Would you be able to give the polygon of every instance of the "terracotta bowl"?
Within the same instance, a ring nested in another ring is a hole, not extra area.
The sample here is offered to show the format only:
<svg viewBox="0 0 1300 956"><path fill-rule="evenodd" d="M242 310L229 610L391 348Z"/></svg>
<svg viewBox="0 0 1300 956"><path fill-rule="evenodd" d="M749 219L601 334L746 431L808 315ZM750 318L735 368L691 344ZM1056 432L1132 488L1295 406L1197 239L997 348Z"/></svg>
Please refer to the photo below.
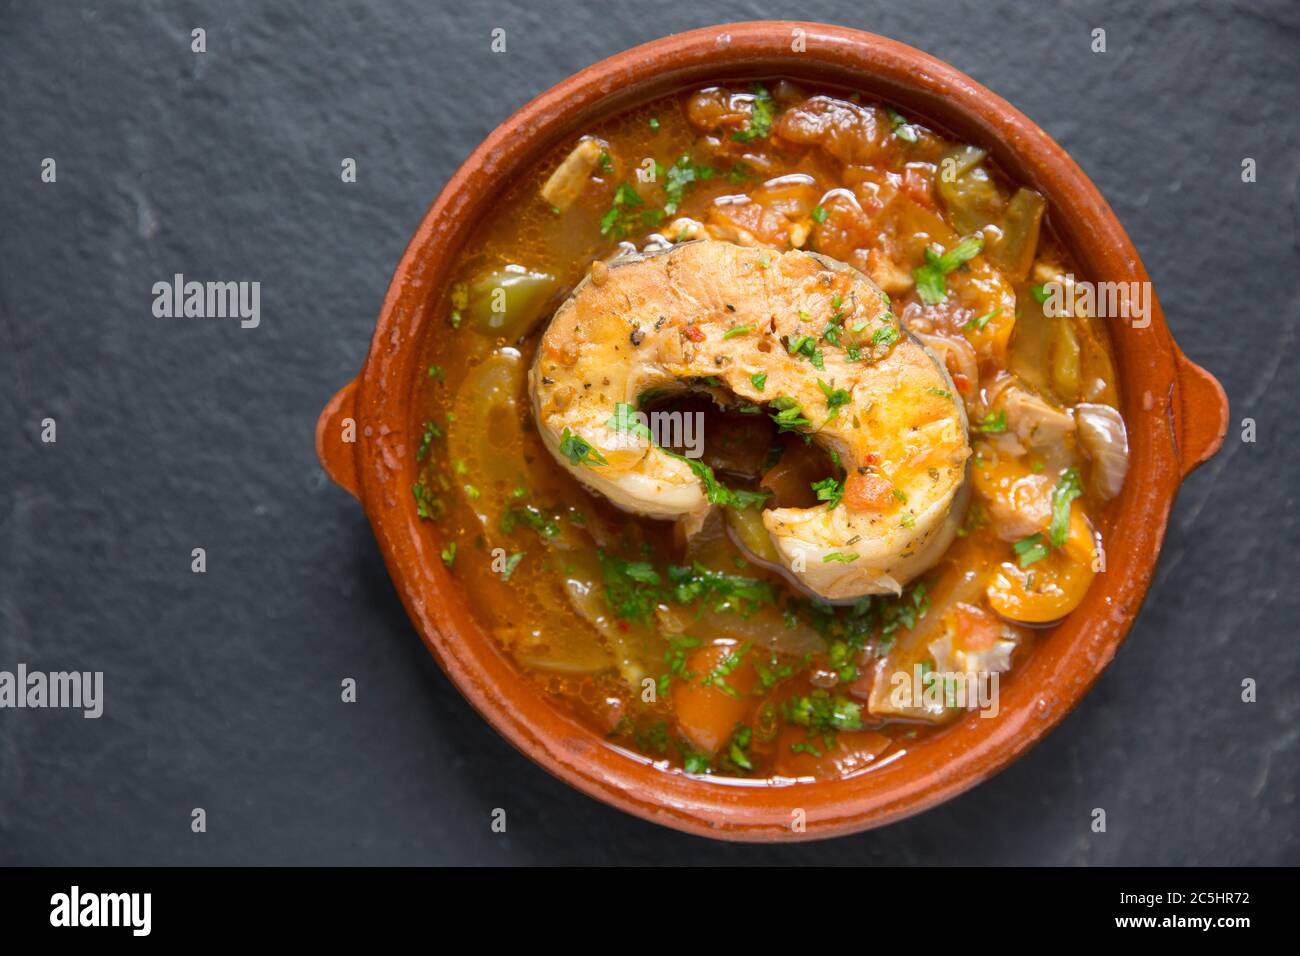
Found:
<svg viewBox="0 0 1300 956"><path fill-rule="evenodd" d="M332 479L361 500L399 594L425 644L470 703L522 753L582 792L645 819L696 834L732 840L773 841L821 838L872 828L935 806L989 777L1032 747L1076 705L1114 656L1133 621L1152 578L1172 503L1183 477L1218 450L1227 427L1227 399L1216 380L1184 356L1172 339L1157 301L1148 328L1111 325L1131 446L1130 470L1122 493L1104 517L1107 569L1096 578L1081 607L1040 639L1025 665L1001 685L1001 716L988 720L969 714L949 730L916 743L904 756L853 779L782 786L739 786L663 772L615 750L536 691L475 620L471 599L443 567L438 527L418 520L412 492L421 415L415 406L425 337L442 332L431 307L443 297L463 242L510 181L550 147L600 118L662 95L715 80L780 76L855 89L936 124L958 139L986 147L1013 181L1031 186L1048 198L1051 221L1089 279L1096 281L1149 281L1137 252L1103 197L1063 149L1016 109L956 69L908 46L868 33L818 24L773 21L730 24L663 38L593 65L536 98L500 125L466 160L433 203L396 268L363 369L324 408L315 436L320 460ZM344 442L346 418L356 420L356 443ZM807 52L791 52L800 30Z"/></svg>

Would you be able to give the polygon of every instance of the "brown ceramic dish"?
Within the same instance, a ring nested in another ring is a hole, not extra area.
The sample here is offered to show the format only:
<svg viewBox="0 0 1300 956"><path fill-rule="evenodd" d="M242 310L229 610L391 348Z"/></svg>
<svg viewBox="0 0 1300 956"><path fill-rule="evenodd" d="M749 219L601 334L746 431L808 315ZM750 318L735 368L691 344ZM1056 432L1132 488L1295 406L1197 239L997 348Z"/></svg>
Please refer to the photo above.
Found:
<svg viewBox="0 0 1300 956"><path fill-rule="evenodd" d="M880 36L824 25L775 21L719 26L665 38L599 62L541 95L499 126L460 167L425 216L395 272L363 370L329 402L318 421L317 454L331 478L362 501L400 596L426 645L464 695L507 739L544 768L590 796L657 823L716 838L757 841L823 838L878 826L934 806L982 781L1028 750L1076 705L1112 658L1138 611L1152 577L1173 499L1183 478L1217 450L1226 431L1227 401L1217 381L1178 351L1155 300L1149 327L1111 326L1131 449L1130 475L1107 520L1107 571L1094 582L1082 605L1043 639L1025 666L1003 687L999 719L963 718L951 731L919 742L906 756L863 777L788 786L733 786L665 772L622 755L542 697L477 624L465 597L439 559L438 528L418 520L410 489L417 469L412 450L420 435L419 411L414 406L423 338L438 333L431 306L443 297L450 268L475 223L509 182L549 147L598 118L703 81L782 76L852 88L928 120L989 151L1010 177L1045 194L1056 230L1093 281L1149 281L1137 252L1102 196L1061 147L1009 104L945 63ZM356 420L356 444L344 442L346 418ZM791 52L795 31L802 31L806 52ZM797 808L806 815L806 829L791 828Z"/></svg>

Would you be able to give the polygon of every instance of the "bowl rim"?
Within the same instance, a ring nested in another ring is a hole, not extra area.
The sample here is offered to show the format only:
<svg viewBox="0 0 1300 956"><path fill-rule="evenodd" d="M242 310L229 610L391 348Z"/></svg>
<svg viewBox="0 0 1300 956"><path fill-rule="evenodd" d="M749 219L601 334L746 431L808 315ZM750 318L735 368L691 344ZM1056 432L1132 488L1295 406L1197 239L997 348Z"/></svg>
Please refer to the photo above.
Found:
<svg viewBox="0 0 1300 956"><path fill-rule="evenodd" d="M1148 588L1177 488L1184 476L1216 451L1226 429L1226 401L1217 381L1178 352L1154 293L1149 326L1110 328L1132 451L1128 481L1108 513L1107 571L1098 575L1079 610L1043 636L1023 667L1001 685L1001 714L993 721L969 714L893 761L856 776L817 783L734 785L661 770L606 743L529 683L475 619L459 586L440 560L436 529L418 519L412 493L418 424L413 411L425 335L433 334L432 308L479 214L531 162L578 127L697 81L781 75L851 87L937 123L955 135L988 149L1013 181L1035 187L1047 197L1054 227L1087 275L1097 281L1151 281L1122 226L1094 185L1062 148L1015 108L952 66L895 40L839 26L784 20L723 24L664 37L607 58L558 83L507 118L467 157L430 206L393 273L362 373L329 402L317 428L317 448L326 470L361 500L400 598L429 650L458 689L498 732L542 768L589 796L644 819L690 833L735 841L809 840L847 834L894 822L954 797L996 773L1043 738L1083 697L1122 644ZM345 419L356 422L355 444L340 445L334 436ZM790 49L801 37L805 53Z"/></svg>

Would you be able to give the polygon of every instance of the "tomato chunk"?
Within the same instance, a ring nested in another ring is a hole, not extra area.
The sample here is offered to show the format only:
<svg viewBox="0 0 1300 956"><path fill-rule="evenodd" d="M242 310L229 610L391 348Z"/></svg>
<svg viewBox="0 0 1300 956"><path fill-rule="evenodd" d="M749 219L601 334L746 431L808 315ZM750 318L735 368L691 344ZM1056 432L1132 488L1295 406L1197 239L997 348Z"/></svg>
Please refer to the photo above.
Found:
<svg viewBox="0 0 1300 956"><path fill-rule="evenodd" d="M893 486L888 480L873 472L863 474L857 473L850 475L846 480L842 502L850 511L888 511L897 501L893 493Z"/></svg>

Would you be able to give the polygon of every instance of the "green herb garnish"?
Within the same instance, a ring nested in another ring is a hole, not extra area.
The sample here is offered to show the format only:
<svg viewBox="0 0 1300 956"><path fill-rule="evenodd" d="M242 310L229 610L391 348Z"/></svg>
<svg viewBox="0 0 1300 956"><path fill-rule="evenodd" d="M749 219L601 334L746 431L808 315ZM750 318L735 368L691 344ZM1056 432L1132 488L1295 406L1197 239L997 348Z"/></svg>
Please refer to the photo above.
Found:
<svg viewBox="0 0 1300 956"><path fill-rule="evenodd" d="M829 414L827 418L828 422L838 417L840 407L852 403L851 395L847 390L840 388L834 388L818 378L817 383L819 388L826 398Z"/></svg>
<svg viewBox="0 0 1300 956"><path fill-rule="evenodd" d="M611 207L602 218L600 224L600 233L616 240L622 239L632 231L635 225L634 220L637 216L636 210L644 205L644 201L632 186L626 183L620 183L616 189Z"/></svg>
<svg viewBox="0 0 1300 956"><path fill-rule="evenodd" d="M744 130L733 133L731 139L738 142L747 142L767 137L770 133L775 114L775 104L768 90L762 84L755 84L752 89L753 98L750 118Z"/></svg>
<svg viewBox="0 0 1300 956"><path fill-rule="evenodd" d="M803 416L802 410L798 402L791 398L783 396L773 400L770 405L778 409L777 414L770 416L779 427L779 432L793 431L798 432L800 428L811 426L813 421Z"/></svg>
<svg viewBox="0 0 1300 956"><path fill-rule="evenodd" d="M860 556L856 553L831 552L824 555L822 559L823 563L835 562L846 563L850 563L857 560Z"/></svg>
<svg viewBox="0 0 1300 956"><path fill-rule="evenodd" d="M605 423L607 428L639 438L650 440L652 435L648 427L637 419L635 410L631 404L616 402L614 415Z"/></svg>
<svg viewBox="0 0 1300 956"><path fill-rule="evenodd" d="M514 552L507 557L505 567L501 574L501 580L509 580L509 579L525 555L521 552Z"/></svg>
<svg viewBox="0 0 1300 956"><path fill-rule="evenodd" d="M1052 516L1049 528L1049 538L1053 547L1063 547L1068 537L1069 531L1071 502L1082 495L1082 488L1080 478L1076 470L1070 467L1063 472L1052 493Z"/></svg>
<svg viewBox="0 0 1300 956"><path fill-rule="evenodd" d="M422 438L416 453L416 461L422 461L428 454L432 441L443 437L443 432L433 420L424 422Z"/></svg>
<svg viewBox="0 0 1300 956"><path fill-rule="evenodd" d="M562 433L559 450L562 455L575 465L586 464L590 466L607 465L609 461L588 442L574 434L566 427Z"/></svg>
<svg viewBox="0 0 1300 956"><path fill-rule="evenodd" d="M600 549L598 555L604 577L606 602L613 613L624 619L641 622L647 622L659 602L659 593L657 587L661 581L660 575L648 561L630 561L611 555Z"/></svg>
<svg viewBox="0 0 1300 956"><path fill-rule="evenodd" d="M1020 569L1024 569L1036 562L1047 557L1050 550L1044 541L1041 533L1037 533L1015 543L1012 548L1018 557Z"/></svg>
<svg viewBox="0 0 1300 956"><path fill-rule="evenodd" d="M804 334L787 340L787 352L792 355L801 355L809 360L814 367L819 370L824 370L824 362L822 352L817 346L817 340L814 336Z"/></svg>
<svg viewBox="0 0 1300 956"><path fill-rule="evenodd" d="M709 503L740 509L755 507L761 507L770 493L728 488L717 481L712 468L699 459L691 459L671 451L664 449L665 453L686 463L705 486L706 496Z"/></svg>
<svg viewBox="0 0 1300 956"><path fill-rule="evenodd" d="M974 430L988 434L1001 433L1007 431L1007 423L1005 410L999 409L996 413L992 412L988 413L972 426Z"/></svg>
<svg viewBox="0 0 1300 956"><path fill-rule="evenodd" d="M934 305L943 302L947 295L945 276L980 253L983 247L983 239L978 237L968 237L942 254L935 253L929 246L924 251L925 264L913 271L918 295L926 305Z"/></svg>
<svg viewBox="0 0 1300 956"><path fill-rule="evenodd" d="M693 164L689 155L683 154L666 172L664 189L667 201L663 208L664 215L670 216L676 213L681 203L687 187L698 181L708 180L715 176L716 172L712 167Z"/></svg>
<svg viewBox="0 0 1300 956"><path fill-rule="evenodd" d="M872 341L873 345L887 347L892 345L900 338L898 330L891 325L877 329L872 336Z"/></svg>
<svg viewBox="0 0 1300 956"><path fill-rule="evenodd" d="M887 109L893 132L898 138L910 143L915 143L918 139L916 131L906 120L902 115L892 109Z"/></svg>
<svg viewBox="0 0 1300 956"><path fill-rule="evenodd" d="M964 329L969 330L982 330L992 318L996 317L1000 312L1000 307L995 307L993 310L983 315L974 317L964 325Z"/></svg>
<svg viewBox="0 0 1300 956"><path fill-rule="evenodd" d="M833 477L829 477L820 481L811 483L811 487L816 493L818 501L828 501L828 510L832 510L840 503L844 493L845 483Z"/></svg>

